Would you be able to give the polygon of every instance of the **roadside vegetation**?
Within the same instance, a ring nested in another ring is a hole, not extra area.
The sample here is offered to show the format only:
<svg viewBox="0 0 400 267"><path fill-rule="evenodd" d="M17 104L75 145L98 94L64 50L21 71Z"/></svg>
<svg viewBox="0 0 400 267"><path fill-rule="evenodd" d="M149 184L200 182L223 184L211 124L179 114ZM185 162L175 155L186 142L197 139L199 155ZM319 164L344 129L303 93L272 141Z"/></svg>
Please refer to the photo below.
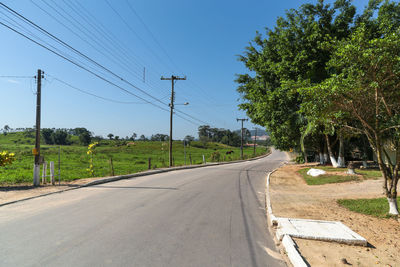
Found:
<svg viewBox="0 0 400 267"><path fill-rule="evenodd" d="M60 155L60 175L61 181L69 181L82 178L128 174L147 170L151 160L151 169L167 167L169 162L168 153L168 141L135 140L105 139L96 138L98 143L92 153L88 153L88 147L80 142L79 137L70 134L68 138L70 145L41 145L41 154L46 162L54 161L55 167L55 179L58 180L59 159ZM33 137L23 132L10 132L0 135L0 150L13 151L13 162L0 168L0 185L7 185L32 182L34 157L32 153L34 146ZM240 147L234 147L220 143L196 141L187 141L185 149L182 141L173 141L173 148L174 166L185 165L185 156L184 151L186 151L186 165L195 164L203 164L203 154L207 162L231 161L240 159ZM253 147L244 147L244 159L253 157ZM256 156L267 153L267 148L259 145L256 149Z"/></svg>
<svg viewBox="0 0 400 267"><path fill-rule="evenodd" d="M400 176L400 87L400 38L400 2L388 0L369 1L363 10L358 10L351 0L336 0L331 3L321 0L314 4L303 4L300 8L288 10L284 16L277 18L275 27L266 29L264 33L258 33L239 58L248 69L247 73L237 75L237 91L241 94L242 102L239 106L246 111L252 122L265 126L271 135L271 140L277 149L299 153L298 162L317 161L323 165L328 163L336 168L345 168L348 161L376 161L382 174L383 188L390 209L389 214L399 214L397 203L397 189Z"/></svg>
<svg viewBox="0 0 400 267"><path fill-rule="evenodd" d="M340 183L352 181L360 181L366 179L378 179L383 177L380 171L376 169L356 169L356 173L361 175L361 177L356 175L352 175L346 174L347 169L343 169L334 168L330 166L315 166L314 169L320 169L326 171L327 174L314 177L306 174L312 168L302 168L297 172L301 175L308 185L320 185L334 183Z"/></svg>
<svg viewBox="0 0 400 267"><path fill-rule="evenodd" d="M343 206L351 211L360 213L377 217L382 218L388 218L392 217L392 216L388 214L389 210L389 208L387 204L387 200L384 198L378 198L374 199L342 199L337 201L339 205ZM396 204L400 205L400 200L398 199Z"/></svg>

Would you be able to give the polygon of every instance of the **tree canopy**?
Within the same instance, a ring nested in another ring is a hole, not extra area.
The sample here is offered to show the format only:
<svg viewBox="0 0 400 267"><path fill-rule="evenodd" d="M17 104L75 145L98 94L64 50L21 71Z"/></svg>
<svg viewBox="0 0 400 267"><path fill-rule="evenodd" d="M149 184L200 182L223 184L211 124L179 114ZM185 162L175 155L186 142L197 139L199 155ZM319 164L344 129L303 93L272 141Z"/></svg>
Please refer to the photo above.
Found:
<svg viewBox="0 0 400 267"><path fill-rule="evenodd" d="M273 30L267 28L265 37L258 33L254 39L239 58L249 70L248 74L238 75L236 81L239 85L237 90L241 95L243 103L239 105L255 123L265 126L270 132L272 140L276 147L283 150L298 149L307 133L325 134L327 146L331 153L329 135L336 134L343 144L343 135L365 135L376 156L385 181L384 187L390 206L390 213L394 214L398 213L396 204L398 176L400 165L400 10L400 3L387 0L371 0L366 8L357 16L355 8L349 0L336 0L333 5L325 4L323 0L319 0L316 4L304 4L297 10L289 10L284 17L279 17ZM394 152L394 157L389 157L389 151Z"/></svg>
<svg viewBox="0 0 400 267"><path fill-rule="evenodd" d="M244 74L238 75L236 81L239 85L238 90L243 100L239 107L244 110L254 123L265 126L271 134L271 139L277 148L287 150L294 148L299 148L300 144L301 131L308 122L299 111L302 100L296 89L307 84L318 83L329 77L329 72L325 67L331 56L331 51L325 47L324 43L332 39L344 39L350 34L355 18L356 8L347 0L336 0L333 5L326 4L321 0L316 4L304 4L297 10L292 9L286 12L286 17L278 17L275 29L266 29L265 37L258 32L254 39L239 58L249 70L251 74Z"/></svg>

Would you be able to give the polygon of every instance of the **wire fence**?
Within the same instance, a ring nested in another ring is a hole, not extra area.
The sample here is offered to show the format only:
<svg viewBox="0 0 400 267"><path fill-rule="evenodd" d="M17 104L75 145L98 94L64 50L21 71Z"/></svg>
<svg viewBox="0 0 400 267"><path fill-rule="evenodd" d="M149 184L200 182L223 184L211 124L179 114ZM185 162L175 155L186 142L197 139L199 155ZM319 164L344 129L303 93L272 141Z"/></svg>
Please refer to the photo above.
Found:
<svg viewBox="0 0 400 267"><path fill-rule="evenodd" d="M93 174L89 171L90 167L89 158L86 147L60 146L43 146L40 152L48 167L51 161L54 163L54 174L56 182L66 182L83 178L130 174L150 169L165 168L169 166L168 150L163 149L155 150L148 152L135 151L135 149L115 148L110 148L104 147L95 151L93 158ZM0 184L32 183L34 157L32 153L33 146L19 146L8 150L16 152L16 161L11 165L0 168ZM173 166L204 164L209 162L240 160L240 150L233 151L228 149L222 150L214 150L202 151L188 148L184 151L178 149L173 155ZM254 157L252 149L245 150L244 158ZM256 156L265 153L265 149L257 151ZM43 166L41 166L41 174L41 178L43 174ZM48 168L47 175L50 173ZM49 176L47 180L49 183Z"/></svg>

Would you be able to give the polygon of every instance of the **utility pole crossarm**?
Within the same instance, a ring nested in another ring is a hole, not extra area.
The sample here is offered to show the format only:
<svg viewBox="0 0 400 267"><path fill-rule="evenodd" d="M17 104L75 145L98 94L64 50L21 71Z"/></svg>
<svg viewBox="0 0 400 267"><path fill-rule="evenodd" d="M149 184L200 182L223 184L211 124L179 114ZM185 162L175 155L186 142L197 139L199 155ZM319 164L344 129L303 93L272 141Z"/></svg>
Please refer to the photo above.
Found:
<svg viewBox="0 0 400 267"><path fill-rule="evenodd" d="M185 77L181 77L172 75L173 76L169 77L166 78L162 76L161 79L162 80L186 80L186 75Z"/></svg>

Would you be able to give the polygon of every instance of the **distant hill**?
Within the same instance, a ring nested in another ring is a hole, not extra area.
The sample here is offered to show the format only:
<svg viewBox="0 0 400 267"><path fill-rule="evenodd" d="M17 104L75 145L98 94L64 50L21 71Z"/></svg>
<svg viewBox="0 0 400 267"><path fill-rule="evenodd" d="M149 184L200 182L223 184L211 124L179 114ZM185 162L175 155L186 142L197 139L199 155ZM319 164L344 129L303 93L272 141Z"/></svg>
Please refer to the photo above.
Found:
<svg viewBox="0 0 400 267"><path fill-rule="evenodd" d="M257 127L257 136L269 136L269 133L267 132L263 129ZM256 131L255 129L250 129L251 136L254 136ZM233 131L237 133L240 134L241 130L240 129Z"/></svg>
<svg viewBox="0 0 400 267"><path fill-rule="evenodd" d="M264 130L260 128L257 128L257 132L257 136L262 136L266 135L269 136L269 133ZM252 129L253 130L250 130L251 135L254 136L256 131L256 130Z"/></svg>

